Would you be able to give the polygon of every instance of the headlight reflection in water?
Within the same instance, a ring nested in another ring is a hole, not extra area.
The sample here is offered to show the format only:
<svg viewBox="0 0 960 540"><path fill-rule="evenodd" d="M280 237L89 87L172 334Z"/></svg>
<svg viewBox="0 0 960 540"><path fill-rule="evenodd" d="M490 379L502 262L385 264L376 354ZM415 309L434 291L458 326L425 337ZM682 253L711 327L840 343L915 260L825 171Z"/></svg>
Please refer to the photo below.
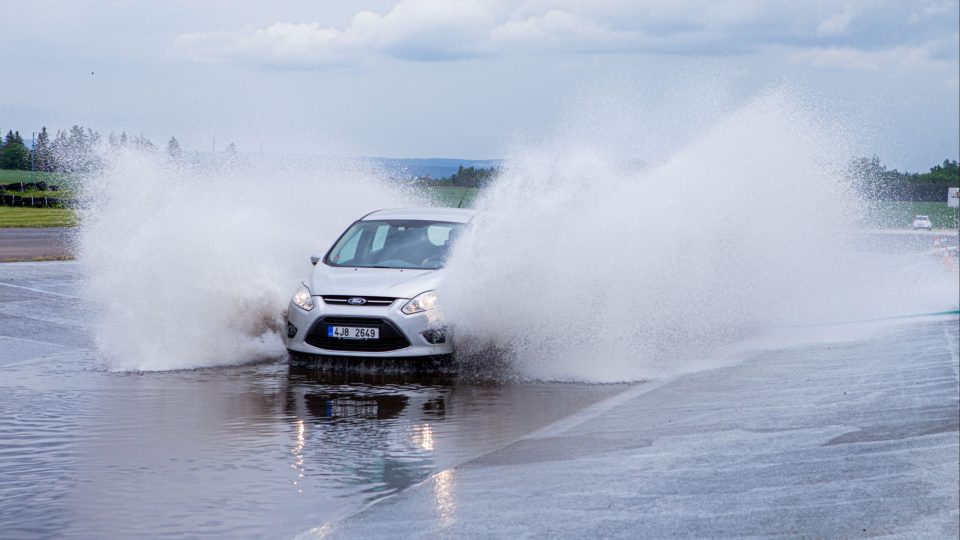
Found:
<svg viewBox="0 0 960 540"><path fill-rule="evenodd" d="M294 456L294 461L291 467L297 471L297 479L293 481L293 485L298 487L298 493L302 493L302 482L304 478L304 463L303 450L305 446L305 421L299 417L296 421L296 443L291 452Z"/></svg>
<svg viewBox="0 0 960 540"><path fill-rule="evenodd" d="M455 469L448 469L439 473L435 476L434 493L439 521L441 528L446 529L455 524L456 500L454 494Z"/></svg>

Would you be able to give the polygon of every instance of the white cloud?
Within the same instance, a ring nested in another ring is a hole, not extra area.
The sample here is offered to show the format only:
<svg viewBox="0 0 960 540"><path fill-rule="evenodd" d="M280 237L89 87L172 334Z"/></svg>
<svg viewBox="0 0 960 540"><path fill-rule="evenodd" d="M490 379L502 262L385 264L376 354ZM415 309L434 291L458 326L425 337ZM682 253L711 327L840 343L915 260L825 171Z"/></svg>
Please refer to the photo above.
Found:
<svg viewBox="0 0 960 540"><path fill-rule="evenodd" d="M488 44L487 39L495 22L493 16L477 0L403 0L385 15L364 11L356 13L347 29L324 28L318 23L276 23L261 29L250 27L231 32L220 31L182 34L175 38L173 50L191 60L207 63L239 61L270 65L321 66L355 61L359 56L378 53L403 58L430 60L476 56L483 53Z"/></svg>
<svg viewBox="0 0 960 540"><path fill-rule="evenodd" d="M944 67L950 65L951 61L934 58L934 54L941 44L934 42L908 46L902 46L879 50L865 50L849 47L835 47L813 48L794 53L791 60L821 68L831 69L897 73L931 67Z"/></svg>
<svg viewBox="0 0 960 540"><path fill-rule="evenodd" d="M957 2L953 0L943 0L941 1L925 2L920 9L912 12L908 18L908 23L913 26L918 25L931 18L948 17L957 9Z"/></svg>
<svg viewBox="0 0 960 540"><path fill-rule="evenodd" d="M384 14L361 10L344 29L325 27L317 23L275 23L262 28L248 27L234 31L216 31L182 34L176 37L172 49L178 54L193 61L206 63L241 62L281 66L319 66L355 62L367 56L381 55L414 60L438 60L464 58L522 50L598 52L632 50L671 50L722 38L716 29L737 24L757 16L756 5L732 1L728 9L706 8L687 9L682 6L652 2L633 3L617 0L596 5L562 0L499 1L463 0L401 0Z"/></svg>
<svg viewBox="0 0 960 540"><path fill-rule="evenodd" d="M824 20L817 26L816 33L817 37L827 37L841 35L846 33L850 24L853 19L855 14L852 6L848 4L839 12Z"/></svg>
<svg viewBox="0 0 960 540"><path fill-rule="evenodd" d="M888 61L859 49L907 47L895 54L912 55L906 43L932 38L946 23L927 24L918 29L904 22L911 17L927 18L956 12L955 0L941 1L849 0L840 7L829 1L810 2L743 0L723 0L706 4L692 0L598 0L590 2L571 0L400 0L383 14L365 10L357 12L348 23L339 28L317 23L278 23L232 31L217 31L182 34L174 40L173 50L184 57L198 62L245 62L279 66L321 66L359 62L368 57L381 56L423 61L445 60L528 51L551 52L650 52L724 54L747 52L781 44L793 48L818 44L821 48L802 53L799 59L820 65L843 64L862 69ZM885 9L875 9L879 1Z"/></svg>
<svg viewBox="0 0 960 540"><path fill-rule="evenodd" d="M275 23L263 29L247 28L234 32L214 32L181 34L174 42L174 49L193 61L204 63L214 63L222 61L243 60L258 63L310 64L314 65L338 63L342 58L336 41L340 34L337 30L322 28L316 23L295 24L291 23Z"/></svg>
<svg viewBox="0 0 960 540"><path fill-rule="evenodd" d="M453 57L472 56L482 53L486 37L495 23L494 15L478 0L403 0L384 16L366 10L355 16L349 28L343 32L343 40L357 51L377 51L400 57L432 60Z"/></svg>
<svg viewBox="0 0 960 540"><path fill-rule="evenodd" d="M600 50L623 49L639 42L639 33L614 30L565 11L554 10L543 14L524 18L511 19L498 26L491 32L490 40L493 45L501 49L521 45L530 48L561 50L586 50L595 51Z"/></svg>

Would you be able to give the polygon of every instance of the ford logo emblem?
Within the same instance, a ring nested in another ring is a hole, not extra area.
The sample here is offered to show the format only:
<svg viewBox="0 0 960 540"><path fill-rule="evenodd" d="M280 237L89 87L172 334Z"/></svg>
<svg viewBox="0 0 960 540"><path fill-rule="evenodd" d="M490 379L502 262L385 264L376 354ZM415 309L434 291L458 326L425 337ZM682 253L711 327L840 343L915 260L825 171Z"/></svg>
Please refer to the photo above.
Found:
<svg viewBox="0 0 960 540"><path fill-rule="evenodd" d="M347 304L354 305L362 305L366 304L366 299L361 297L352 297L347 300Z"/></svg>

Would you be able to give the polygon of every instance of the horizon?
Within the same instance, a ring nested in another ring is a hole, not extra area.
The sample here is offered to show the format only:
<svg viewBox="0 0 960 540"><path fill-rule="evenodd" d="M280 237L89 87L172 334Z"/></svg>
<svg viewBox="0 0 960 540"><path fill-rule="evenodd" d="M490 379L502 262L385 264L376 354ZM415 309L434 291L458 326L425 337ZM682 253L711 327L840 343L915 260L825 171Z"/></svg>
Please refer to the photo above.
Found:
<svg viewBox="0 0 960 540"><path fill-rule="evenodd" d="M281 150L266 151L237 149L237 154L247 156L294 156L308 158L333 159L346 159L409 162L448 162L443 164L430 164L438 168L451 168L455 170L457 166L475 166L482 164L493 166L507 162L506 158L500 157L487 157L483 158L440 156L391 156L336 154L328 154L305 152L288 152ZM898 171L904 173L926 173L934 167L941 165L946 161L960 161L955 158L946 157L921 169L901 169L891 166L882 156L874 155L853 155L850 159L873 158L879 159L881 165L892 171ZM182 151L197 156L215 155L226 151L216 151L189 149L181 147ZM170 139L165 142L150 141L155 144L155 150L159 152L165 152L165 146ZM20 133L26 147L33 150L34 138L29 138ZM48 127L48 133L56 134L56 131L51 132ZM103 136L102 132L94 131ZM35 135L40 131L30 133ZM19 132L15 129L10 131Z"/></svg>
<svg viewBox="0 0 960 540"><path fill-rule="evenodd" d="M712 121L773 89L787 86L803 105L841 123L861 155L876 155L893 168L918 171L944 159L960 159L960 9L956 0L724 3L705 9L699 3L613 0L596 6L557 0L536 3L504 0L354 0L322 6L295 0L282 0L266 5L251 0L184 3L96 0L79 5L63 0L41 0L9 5L0 30L15 45L4 72L11 83L0 89L0 129L28 133L42 126L86 125L102 133L142 133L160 145L173 134L185 148L201 148L213 141L232 140L244 150L327 149L341 154L373 156L507 156L527 142L562 128L569 117L595 113L610 117L614 129L632 129L616 123L622 118L668 130L679 116L694 130L710 129Z"/></svg>

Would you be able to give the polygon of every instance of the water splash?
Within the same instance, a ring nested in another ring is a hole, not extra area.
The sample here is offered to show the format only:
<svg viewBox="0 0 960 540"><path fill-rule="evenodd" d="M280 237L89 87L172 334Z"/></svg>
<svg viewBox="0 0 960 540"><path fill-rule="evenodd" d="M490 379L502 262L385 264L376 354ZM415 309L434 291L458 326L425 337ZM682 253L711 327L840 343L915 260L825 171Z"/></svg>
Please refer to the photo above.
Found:
<svg viewBox="0 0 960 540"><path fill-rule="evenodd" d="M856 236L863 205L850 188L843 171L856 150L843 126L789 89L773 88L739 105L712 91L690 108L691 91L664 97L589 96L580 114L573 112L554 131L516 143L497 182L480 197L475 227L459 242L442 295L446 314L464 342L506 352L498 369L541 380L630 381L713 367L732 349L773 327L956 309L958 281L930 258L858 252ZM116 369L164 370L229 364L282 355L281 316L294 285L310 271L307 256L324 252L346 224L376 208L423 205L427 202L353 160L290 160L258 165L183 166L151 153L121 152L104 157L105 168L87 181L79 250L98 348Z"/></svg>
<svg viewBox="0 0 960 540"><path fill-rule="evenodd" d="M293 287L309 273L309 255L324 252L343 227L364 213L380 208L419 204L413 197L382 181L380 172L362 167L352 160L297 161L286 158L283 162L254 165L185 166L149 152L123 151L105 157L106 167L86 181L78 258L85 274L85 295L94 309L93 324L97 345L106 360L116 369L167 370L237 363L278 355L284 352L278 329Z"/></svg>
<svg viewBox="0 0 960 540"><path fill-rule="evenodd" d="M853 150L845 131L788 89L776 88L722 114L711 113L689 126L692 137L676 137L684 143L641 164L630 149L656 146L630 138L598 146L592 134L603 128L582 117L561 126L553 136L521 147L508 157L502 177L478 202L479 215L470 234L459 243L450 266L450 284L443 293L447 316L473 341L507 351L521 377L602 382L646 379L710 366L719 349L778 325L861 316L895 308L899 301L944 303L919 277L923 293L909 297L888 283L889 274L860 256L852 256L851 241L862 207L843 174ZM640 138L658 138L658 125L635 116ZM876 286L893 293L882 306Z"/></svg>

